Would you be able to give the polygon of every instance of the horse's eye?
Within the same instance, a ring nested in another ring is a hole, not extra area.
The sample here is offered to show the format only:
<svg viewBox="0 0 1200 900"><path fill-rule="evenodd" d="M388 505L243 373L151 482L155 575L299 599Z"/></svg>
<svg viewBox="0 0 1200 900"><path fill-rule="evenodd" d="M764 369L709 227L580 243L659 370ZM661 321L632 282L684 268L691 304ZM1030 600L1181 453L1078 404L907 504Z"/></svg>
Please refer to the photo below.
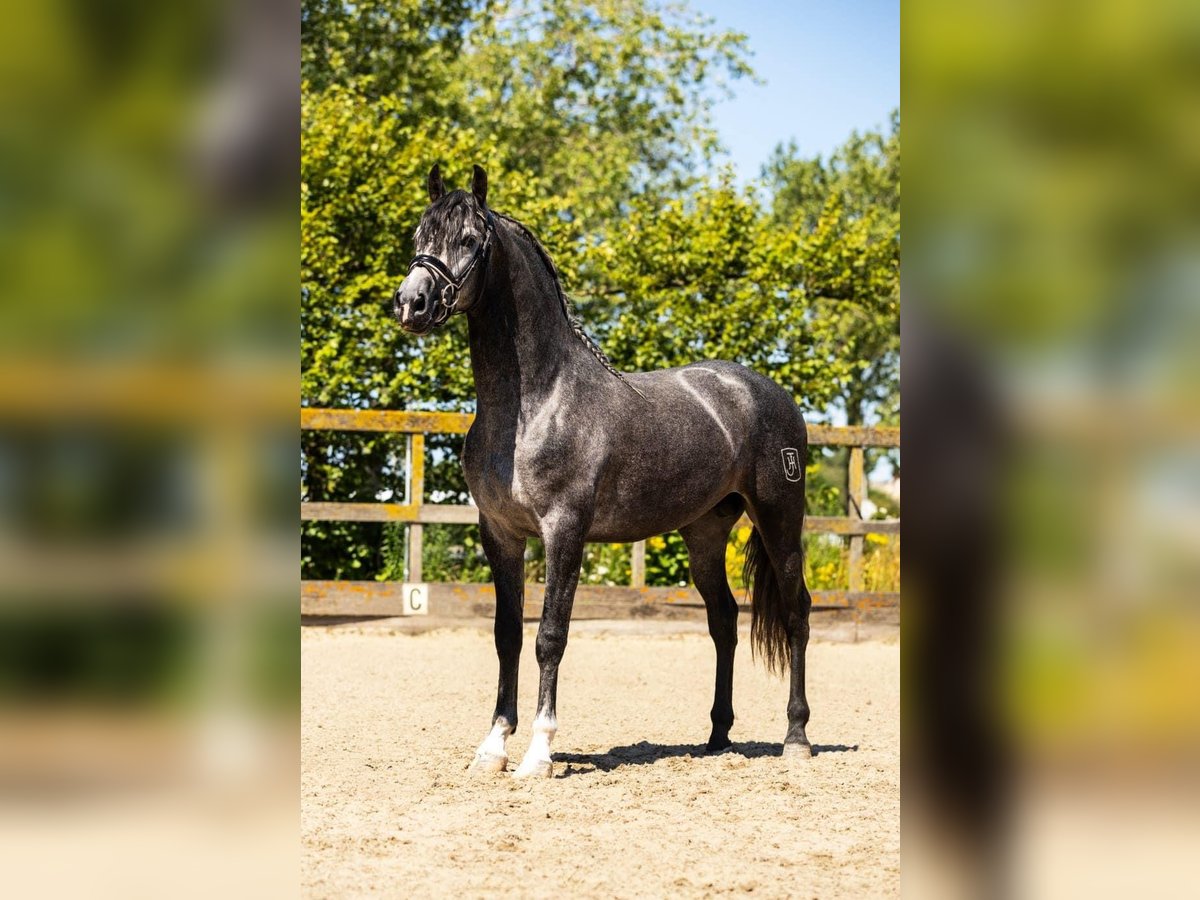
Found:
<svg viewBox="0 0 1200 900"><path fill-rule="evenodd" d="M464 248L470 248L474 242L474 238L469 235L465 235L460 238L460 245Z"/></svg>

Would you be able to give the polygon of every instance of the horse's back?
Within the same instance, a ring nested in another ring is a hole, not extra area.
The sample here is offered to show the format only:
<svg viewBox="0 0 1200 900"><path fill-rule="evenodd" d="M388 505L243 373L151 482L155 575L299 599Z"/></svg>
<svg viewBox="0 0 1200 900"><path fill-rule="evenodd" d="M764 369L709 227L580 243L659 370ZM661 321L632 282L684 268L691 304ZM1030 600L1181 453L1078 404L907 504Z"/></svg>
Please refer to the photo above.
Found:
<svg viewBox="0 0 1200 900"><path fill-rule="evenodd" d="M706 360L679 367L625 376L650 402L654 415L665 415L670 418L692 414L719 421L724 431L739 434L752 451L761 449L754 445L785 440L806 443L806 431L803 415L788 391L769 378L741 364L723 360Z"/></svg>

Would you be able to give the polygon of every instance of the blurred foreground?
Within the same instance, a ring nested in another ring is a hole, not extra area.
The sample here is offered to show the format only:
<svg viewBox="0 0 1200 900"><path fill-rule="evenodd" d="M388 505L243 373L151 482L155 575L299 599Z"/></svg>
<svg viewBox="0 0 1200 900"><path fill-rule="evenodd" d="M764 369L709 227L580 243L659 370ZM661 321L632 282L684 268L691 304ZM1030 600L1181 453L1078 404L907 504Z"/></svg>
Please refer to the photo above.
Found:
<svg viewBox="0 0 1200 900"><path fill-rule="evenodd" d="M0 550L0 846L5 847L5 892L11 896L272 896L295 890L298 665L295 583L296 224L298 17L290 2L83 5L53 2L10 9L0 36Z"/></svg>
<svg viewBox="0 0 1200 900"><path fill-rule="evenodd" d="M968 4L921 2L905 7L904 87L909 146L905 169L904 457L906 464L904 670L904 884L911 896L1197 896L1200 884L1190 851L1200 844L1200 328L1200 77L1200 12L1195 4Z"/></svg>

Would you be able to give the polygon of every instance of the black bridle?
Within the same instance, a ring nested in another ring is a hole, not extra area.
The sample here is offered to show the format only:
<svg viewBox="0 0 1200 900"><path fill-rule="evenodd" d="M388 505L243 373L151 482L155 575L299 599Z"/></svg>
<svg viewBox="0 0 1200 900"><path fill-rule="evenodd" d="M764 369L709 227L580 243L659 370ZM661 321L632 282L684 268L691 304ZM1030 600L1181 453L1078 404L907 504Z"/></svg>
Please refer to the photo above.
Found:
<svg viewBox="0 0 1200 900"><path fill-rule="evenodd" d="M490 211L486 211L483 217L485 232L483 241L478 245L461 273L456 277L447 265L436 257L428 254L421 254L414 257L407 270L410 274L416 268L422 268L434 278L438 308L432 322L434 326L444 323L457 309L461 290L465 283L481 260L485 261L489 253L495 231L494 217ZM475 299L477 302L484 288L482 279Z"/></svg>

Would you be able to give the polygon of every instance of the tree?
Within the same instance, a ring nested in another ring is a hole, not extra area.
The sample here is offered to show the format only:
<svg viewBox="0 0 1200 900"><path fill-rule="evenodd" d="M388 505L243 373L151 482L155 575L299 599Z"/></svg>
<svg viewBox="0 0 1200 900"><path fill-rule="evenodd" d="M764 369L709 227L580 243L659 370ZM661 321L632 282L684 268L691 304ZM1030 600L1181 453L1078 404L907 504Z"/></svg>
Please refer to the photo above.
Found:
<svg viewBox="0 0 1200 900"><path fill-rule="evenodd" d="M541 2L370 2L350 4L306 0L303 7L301 336L302 398L306 404L355 407L471 409L473 398L463 321L419 340L401 339L389 315L390 298L412 254L411 233L425 205L424 174L438 160L449 180L464 183L471 164L483 163L493 178L492 204L534 225L571 284L590 241L623 214L626 199L639 192L666 196L683 190L714 153L717 143L706 116L715 87L748 73L743 36L714 30L711 22L650 0L545 0ZM302 441L302 496L306 499L372 499L399 481L397 450L380 437L348 439L333 447L326 436L306 433ZM332 578L381 568L382 529L376 525L305 523L305 575ZM465 486L454 455L432 454L427 480L432 488L465 500Z"/></svg>
<svg viewBox="0 0 1200 900"><path fill-rule="evenodd" d="M899 385L900 124L898 111L892 113L889 132L855 133L827 159L802 157L794 143L778 146L763 171L764 180L773 197L772 217L781 227L794 228L808 234L813 261L822 260L808 274L807 291L819 308L818 316L838 318L846 355L855 361L859 371L846 385L839 402L851 424L860 424L873 418L891 422L899 421Z"/></svg>
<svg viewBox="0 0 1200 900"><path fill-rule="evenodd" d="M336 85L355 86L361 94L374 100L390 95L408 100L407 116L411 119L446 111L448 102L461 96L454 66L445 63L460 52L471 23L498 6L490 0L354 0L301 0L301 77L306 93L323 91Z"/></svg>
<svg viewBox="0 0 1200 900"><path fill-rule="evenodd" d="M854 133L825 160L820 157L803 157L794 141L778 145L763 169L763 177L773 196L773 216L781 223L798 223L803 230L814 231L829 198L837 196L848 219L855 220L868 215L886 213L898 217L900 210L900 125L899 110L891 113L888 132Z"/></svg>
<svg viewBox="0 0 1200 900"><path fill-rule="evenodd" d="M837 320L817 315L805 284L807 271L827 265L821 255L828 249L796 231L775 227L750 190L738 191L728 171L716 182L695 187L689 195L663 203L650 196L635 199L627 216L591 247L582 267L582 304L615 364L630 370L645 370L681 365L703 358L733 359L768 374L791 391L798 404L809 414L823 414L853 375L853 367L842 351Z"/></svg>
<svg viewBox="0 0 1200 900"><path fill-rule="evenodd" d="M401 335L390 316L390 299L412 255L411 233L426 205L425 173L439 161L449 183L466 185L473 162L489 169L491 204L529 224L547 246L587 325L621 369L644 370L717 357L741 361L784 384L810 416L824 417L837 407L892 416L898 303L898 118L888 139L856 136L828 163L799 160L795 151L777 150L778 174L765 178L775 197L769 207L715 166L717 141L709 122L709 105L730 80L749 75L744 36L713 29L712 22L656 0L404 0L350 4L304 0L302 31L302 403L320 406L467 410L474 408L464 321L460 317L425 338ZM376 500L402 484L403 450L391 436L303 434L301 495L308 500ZM335 578L397 571L396 542L379 524L307 523L303 527L304 577ZM430 436L426 484L449 503L467 500L455 438ZM647 570L685 573L673 556Z"/></svg>
<svg viewBox="0 0 1200 900"><path fill-rule="evenodd" d="M603 226L620 219L630 196L677 193L696 178L691 169L713 156L717 143L706 118L712 85L747 73L743 36L711 29L711 22L647 0L620 0L436 5L423 50L412 44L421 13L413 4L305 4L302 177L302 392L307 401L321 404L400 406L419 401L461 408L471 396L462 327L398 346L391 322L381 314L412 253L410 233L424 207L423 175L438 160L451 180L464 178L473 162L483 163L492 175L494 205L536 225L568 282L575 280L575 258ZM391 50L387 37L396 34L403 52Z"/></svg>

